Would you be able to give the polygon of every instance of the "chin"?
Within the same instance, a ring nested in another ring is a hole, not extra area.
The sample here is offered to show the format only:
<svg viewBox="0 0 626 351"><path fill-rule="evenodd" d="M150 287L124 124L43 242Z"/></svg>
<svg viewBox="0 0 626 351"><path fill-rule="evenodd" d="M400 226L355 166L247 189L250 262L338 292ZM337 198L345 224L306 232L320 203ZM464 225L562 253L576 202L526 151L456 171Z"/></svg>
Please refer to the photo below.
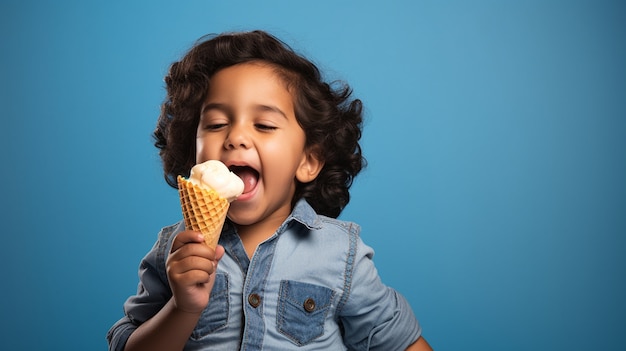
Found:
<svg viewBox="0 0 626 351"><path fill-rule="evenodd" d="M228 217L232 223L233 222L235 225L242 226L247 226L252 225L258 222L258 218L234 213L229 212Z"/></svg>

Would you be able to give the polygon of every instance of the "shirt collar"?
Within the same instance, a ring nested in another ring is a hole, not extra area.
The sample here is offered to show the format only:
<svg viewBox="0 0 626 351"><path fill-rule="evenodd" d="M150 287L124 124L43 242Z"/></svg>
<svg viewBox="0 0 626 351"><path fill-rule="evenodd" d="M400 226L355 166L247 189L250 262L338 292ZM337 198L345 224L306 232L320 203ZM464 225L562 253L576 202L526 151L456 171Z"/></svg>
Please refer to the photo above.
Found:
<svg viewBox="0 0 626 351"><path fill-rule="evenodd" d="M317 213L303 197L302 199L298 200L291 213L277 231L277 233L282 233L289 225L292 221L296 221L311 230L322 229L322 224ZM230 231L235 232L233 224L227 219L224 231Z"/></svg>
<svg viewBox="0 0 626 351"><path fill-rule="evenodd" d="M305 199L300 199L293 208L292 212L285 222L285 225L287 225L293 220L298 222L304 225L309 229L319 229L323 226L319 218L319 217L315 211Z"/></svg>

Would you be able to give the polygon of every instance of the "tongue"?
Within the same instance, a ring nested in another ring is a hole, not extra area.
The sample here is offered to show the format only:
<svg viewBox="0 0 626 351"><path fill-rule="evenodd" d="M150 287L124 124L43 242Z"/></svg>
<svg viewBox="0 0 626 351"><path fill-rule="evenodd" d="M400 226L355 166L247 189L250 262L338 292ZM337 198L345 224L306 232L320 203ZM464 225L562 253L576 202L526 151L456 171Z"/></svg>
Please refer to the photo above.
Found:
<svg viewBox="0 0 626 351"><path fill-rule="evenodd" d="M258 180L258 176L256 172L250 168L244 167L245 168L240 168L234 171L237 176L241 178L244 184L244 188L243 193L247 193L254 189L256 185Z"/></svg>

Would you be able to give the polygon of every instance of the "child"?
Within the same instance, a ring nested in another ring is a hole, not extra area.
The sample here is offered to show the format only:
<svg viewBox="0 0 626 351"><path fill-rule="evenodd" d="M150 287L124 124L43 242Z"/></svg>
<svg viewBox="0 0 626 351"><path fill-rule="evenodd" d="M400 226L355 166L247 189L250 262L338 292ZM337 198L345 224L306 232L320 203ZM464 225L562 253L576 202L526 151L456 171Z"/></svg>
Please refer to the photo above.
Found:
<svg viewBox="0 0 626 351"><path fill-rule="evenodd" d="M173 63L166 78L167 94L154 135L163 163L166 181L175 188L177 175L188 176L192 165L211 159L221 160L245 182L244 193L231 204L218 247L214 250L203 244L201 233L185 230L183 222L161 229L157 243L140 263L138 292L124 304L125 316L112 327L107 336L111 350L328 350L350 349L359 350L431 350L421 335L421 329L406 300L394 290L383 285L372 262L373 251L361 241L357 224L335 220L349 200L349 188L364 164L359 143L361 132L361 101L350 99L351 91L346 85L338 90L323 82L317 67L268 33L257 31L220 35L195 45L180 62Z"/></svg>

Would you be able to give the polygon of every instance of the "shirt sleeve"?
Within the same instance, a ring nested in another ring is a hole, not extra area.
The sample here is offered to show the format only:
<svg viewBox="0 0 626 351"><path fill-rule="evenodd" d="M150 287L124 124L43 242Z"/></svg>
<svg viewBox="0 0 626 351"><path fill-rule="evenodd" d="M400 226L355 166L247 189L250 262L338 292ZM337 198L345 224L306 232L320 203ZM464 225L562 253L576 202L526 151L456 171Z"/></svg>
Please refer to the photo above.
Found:
<svg viewBox="0 0 626 351"><path fill-rule="evenodd" d="M357 238L355 261L351 285L348 298L340 313L340 317L344 330L344 342L350 350L404 350L421 336L421 328L410 306L405 298L395 290L384 285L380 278L372 260L373 250Z"/></svg>
<svg viewBox="0 0 626 351"><path fill-rule="evenodd" d="M129 337L139 325L151 318L165 305L172 295L167 279L165 268L165 260L170 249L177 225L172 227L164 228L159 235L159 239L148 253L142 260L139 267L139 282L136 295L130 296L124 304L124 316L110 328L107 334L107 338L109 346L109 350L119 351L123 350Z"/></svg>

